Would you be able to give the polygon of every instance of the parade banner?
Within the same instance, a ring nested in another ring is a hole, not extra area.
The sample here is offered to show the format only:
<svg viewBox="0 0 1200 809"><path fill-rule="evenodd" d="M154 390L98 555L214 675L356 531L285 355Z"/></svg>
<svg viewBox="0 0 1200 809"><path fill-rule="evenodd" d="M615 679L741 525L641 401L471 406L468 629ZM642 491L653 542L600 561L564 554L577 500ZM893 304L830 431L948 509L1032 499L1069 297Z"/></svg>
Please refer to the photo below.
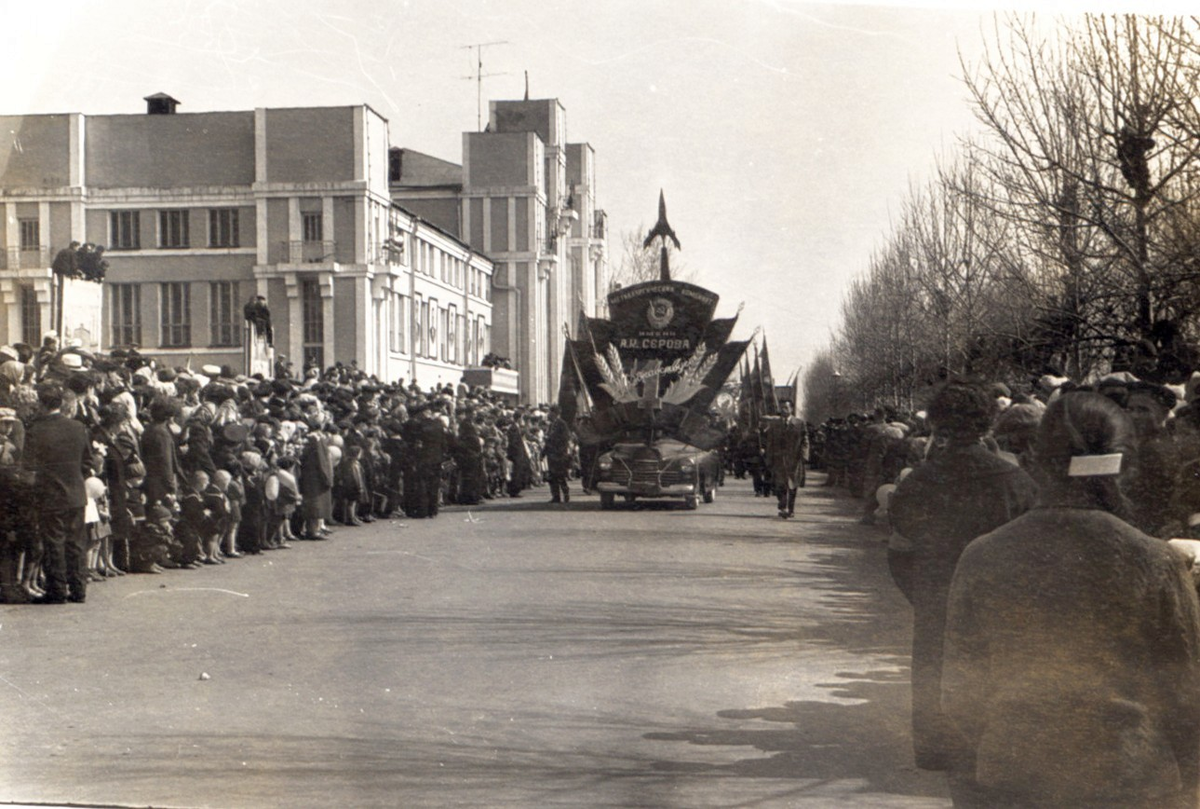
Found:
<svg viewBox="0 0 1200 809"><path fill-rule="evenodd" d="M705 332L711 322L719 297L713 292L688 283L676 281L652 281L613 291L608 297L612 333L610 339L625 360L659 360L665 364L691 356L704 341Z"/></svg>

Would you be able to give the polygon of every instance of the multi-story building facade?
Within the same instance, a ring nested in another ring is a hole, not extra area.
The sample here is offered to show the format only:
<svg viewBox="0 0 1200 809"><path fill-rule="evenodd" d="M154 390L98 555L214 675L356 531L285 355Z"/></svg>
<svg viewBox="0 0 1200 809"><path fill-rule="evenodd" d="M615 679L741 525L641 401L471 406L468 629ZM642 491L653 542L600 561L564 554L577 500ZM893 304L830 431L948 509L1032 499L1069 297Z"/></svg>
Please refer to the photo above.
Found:
<svg viewBox="0 0 1200 809"><path fill-rule="evenodd" d="M493 263L454 234L393 203L388 185L389 122L366 105L175 114L176 100L161 94L149 98L147 115L43 115L0 117L0 127L13 139L0 158L0 205L6 224L0 234L0 336L36 345L40 331L51 323L52 255L73 241L106 245L109 264L95 344L99 349L133 345L169 364L244 366L242 305L256 294L265 296L274 320L275 348L298 367L353 363L384 380L415 380L423 386L454 381L490 349Z"/></svg>
<svg viewBox="0 0 1200 809"><path fill-rule="evenodd" d="M391 198L456 235L494 261L495 308L493 338L496 353L509 357L521 372L521 395L525 401L544 402L556 399L564 346L563 325L574 329L580 310L598 316L607 290L606 219L596 202L595 152L589 144L566 142L565 110L557 99L491 102L486 131L464 133L462 166L410 150L394 148L391 159Z"/></svg>

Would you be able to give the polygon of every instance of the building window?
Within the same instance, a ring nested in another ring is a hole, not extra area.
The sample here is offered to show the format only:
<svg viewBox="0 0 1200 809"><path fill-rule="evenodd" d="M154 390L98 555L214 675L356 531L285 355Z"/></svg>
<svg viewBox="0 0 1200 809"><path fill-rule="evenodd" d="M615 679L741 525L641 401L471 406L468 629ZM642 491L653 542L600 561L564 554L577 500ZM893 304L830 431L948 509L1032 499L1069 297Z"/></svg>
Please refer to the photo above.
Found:
<svg viewBox="0 0 1200 809"><path fill-rule="evenodd" d="M236 346L240 344L241 324L238 316L239 282L235 281L210 282L210 302L211 344L215 346Z"/></svg>
<svg viewBox="0 0 1200 809"><path fill-rule="evenodd" d="M321 212L304 212L302 215L303 237L304 241L310 243L323 241L323 220Z"/></svg>
<svg viewBox="0 0 1200 809"><path fill-rule="evenodd" d="M324 368L324 357L323 353L325 330L323 302L319 280L310 278L300 281L300 291L302 311L302 336L305 367Z"/></svg>
<svg viewBox="0 0 1200 809"><path fill-rule="evenodd" d="M407 302L405 296L398 294L393 294L390 299L392 308L389 320L390 340L390 351L397 353L405 353L405 309Z"/></svg>
<svg viewBox="0 0 1200 809"><path fill-rule="evenodd" d="M110 292L110 317L112 336L112 346L141 346L140 286L136 284L106 284Z"/></svg>
<svg viewBox="0 0 1200 809"><path fill-rule="evenodd" d="M414 355L421 356L424 354L423 345L424 347L423 331L422 327L424 322L424 317L427 312L427 305L422 299L420 295L416 295L414 299L413 317L412 348Z"/></svg>
<svg viewBox="0 0 1200 809"><path fill-rule="evenodd" d="M133 250L140 249L140 211L112 211L110 217L111 230L110 239L110 244L113 249L120 249Z"/></svg>
<svg viewBox="0 0 1200 809"><path fill-rule="evenodd" d="M190 284L178 282L161 283L161 346L166 347L186 347L191 345L190 318Z"/></svg>
<svg viewBox="0 0 1200 809"><path fill-rule="evenodd" d="M477 319L478 329L478 337L476 341L476 351L482 357L491 351L490 328L482 315Z"/></svg>
<svg viewBox="0 0 1200 809"><path fill-rule="evenodd" d="M427 301L422 303L422 321L426 328L422 338L422 356L429 357L433 356L436 351L436 336L437 330L434 320L436 316L436 301Z"/></svg>
<svg viewBox="0 0 1200 809"><path fill-rule="evenodd" d="M459 335L457 308L454 304L447 307L446 323L446 335L445 339L446 349L448 353L446 359L452 363L459 363L458 340L458 333Z"/></svg>
<svg viewBox="0 0 1200 809"><path fill-rule="evenodd" d="M396 324L396 332L398 339L397 351L403 353L407 353L406 338L406 326L408 318L407 312L408 310L409 300L406 296L400 295L397 297Z"/></svg>
<svg viewBox="0 0 1200 809"><path fill-rule="evenodd" d="M239 211L235 208L225 208L209 210L209 247L240 247L239 232Z"/></svg>
<svg viewBox="0 0 1200 809"><path fill-rule="evenodd" d="M22 218L18 220L19 228L19 240L20 250L25 251L37 251L40 247L40 224L38 218ZM33 344L40 344L40 339Z"/></svg>
<svg viewBox="0 0 1200 809"><path fill-rule="evenodd" d="M479 365L480 357L479 353L480 343L480 320L472 320L470 326L470 335L468 339L467 358L468 364L475 366Z"/></svg>
<svg viewBox="0 0 1200 809"><path fill-rule="evenodd" d="M159 214L159 244L160 248L187 248L189 244L189 223L188 210L161 210Z"/></svg>
<svg viewBox="0 0 1200 809"><path fill-rule="evenodd" d="M21 338L27 345L34 346L40 345L43 332L42 328L41 307L37 299L36 291L32 286L21 285L20 292Z"/></svg>
<svg viewBox="0 0 1200 809"><path fill-rule="evenodd" d="M449 309L441 309L439 312L439 326L440 332L439 355L442 361L450 361L450 339L451 319L449 315Z"/></svg>

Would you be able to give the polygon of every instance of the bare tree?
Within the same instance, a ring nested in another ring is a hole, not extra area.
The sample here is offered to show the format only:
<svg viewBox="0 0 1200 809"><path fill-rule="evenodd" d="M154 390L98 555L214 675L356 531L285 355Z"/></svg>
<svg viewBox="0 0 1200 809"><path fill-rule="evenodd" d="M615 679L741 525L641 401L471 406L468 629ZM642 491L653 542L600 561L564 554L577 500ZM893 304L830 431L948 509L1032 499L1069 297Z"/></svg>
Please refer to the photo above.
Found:
<svg viewBox="0 0 1200 809"><path fill-rule="evenodd" d="M993 35L987 55L966 80L979 119L986 124L992 137L982 147L988 159L979 163L1004 195L997 209L1022 225L1022 243L1040 246L1041 271L1059 277L1058 320L1080 324L1084 316L1103 318L1092 338L1119 345L1154 339L1160 322L1177 320L1183 312L1173 296L1181 284L1179 237L1193 230L1184 226L1200 192L1193 176L1200 151L1200 110L1197 106L1197 59L1191 44L1194 24L1181 18L1089 15L1077 26L1059 25L1057 43L1040 33L1033 18L1010 17Z"/></svg>
<svg viewBox="0 0 1200 809"><path fill-rule="evenodd" d="M620 240L621 250L620 261L616 269L610 273L610 289L616 289L648 281L657 280L660 276L660 251L657 243L650 247L644 247L643 244L648 228L640 227L636 230L622 232ZM695 275L679 257L680 251L668 242L667 245L671 277L675 280L692 281Z"/></svg>

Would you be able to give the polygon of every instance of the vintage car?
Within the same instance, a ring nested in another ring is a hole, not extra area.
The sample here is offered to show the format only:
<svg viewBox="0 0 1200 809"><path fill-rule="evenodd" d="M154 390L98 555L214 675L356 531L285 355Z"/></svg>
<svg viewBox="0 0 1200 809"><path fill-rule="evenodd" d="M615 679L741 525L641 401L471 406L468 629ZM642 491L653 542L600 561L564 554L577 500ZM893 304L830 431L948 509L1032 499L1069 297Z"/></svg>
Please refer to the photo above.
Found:
<svg viewBox="0 0 1200 809"><path fill-rule="evenodd" d="M695 510L701 497L707 504L712 502L721 477L721 463L717 452L700 449L673 439L661 439L652 443L638 442L620 442L599 457L596 488L600 494L602 509L612 508L617 495L622 495L628 503L640 498L682 498L687 508Z"/></svg>

